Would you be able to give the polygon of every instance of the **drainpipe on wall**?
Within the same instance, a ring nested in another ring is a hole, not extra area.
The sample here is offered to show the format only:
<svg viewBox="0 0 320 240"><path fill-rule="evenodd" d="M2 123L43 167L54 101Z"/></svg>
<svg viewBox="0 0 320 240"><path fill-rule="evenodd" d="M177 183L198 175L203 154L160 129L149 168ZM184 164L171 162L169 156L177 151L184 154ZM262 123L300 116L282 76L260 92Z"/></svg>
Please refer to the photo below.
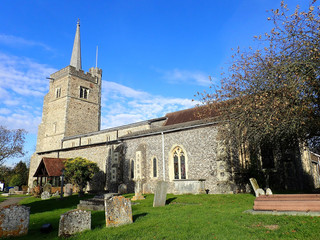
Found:
<svg viewBox="0 0 320 240"><path fill-rule="evenodd" d="M161 132L162 140L162 154L163 168L163 179L165 182L165 163L164 148L164 134L165 133Z"/></svg>

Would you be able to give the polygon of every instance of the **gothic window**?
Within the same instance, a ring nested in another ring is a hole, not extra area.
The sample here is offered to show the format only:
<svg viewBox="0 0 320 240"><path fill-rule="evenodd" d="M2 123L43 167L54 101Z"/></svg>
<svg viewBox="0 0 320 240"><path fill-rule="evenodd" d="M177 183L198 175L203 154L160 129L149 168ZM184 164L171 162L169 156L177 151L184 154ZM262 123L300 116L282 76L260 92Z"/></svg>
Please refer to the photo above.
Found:
<svg viewBox="0 0 320 240"><path fill-rule="evenodd" d="M87 99L88 99L89 91L89 89L84 87L80 86L80 98Z"/></svg>
<svg viewBox="0 0 320 240"><path fill-rule="evenodd" d="M57 98L61 97L61 88L56 88L55 95L56 99Z"/></svg>
<svg viewBox="0 0 320 240"><path fill-rule="evenodd" d="M157 176L157 159L158 158L154 157L152 159L152 177L156 178Z"/></svg>
<svg viewBox="0 0 320 240"><path fill-rule="evenodd" d="M174 175L174 179L186 179L186 163L185 154L181 148L179 147L178 147L174 149L173 154L173 161Z"/></svg>

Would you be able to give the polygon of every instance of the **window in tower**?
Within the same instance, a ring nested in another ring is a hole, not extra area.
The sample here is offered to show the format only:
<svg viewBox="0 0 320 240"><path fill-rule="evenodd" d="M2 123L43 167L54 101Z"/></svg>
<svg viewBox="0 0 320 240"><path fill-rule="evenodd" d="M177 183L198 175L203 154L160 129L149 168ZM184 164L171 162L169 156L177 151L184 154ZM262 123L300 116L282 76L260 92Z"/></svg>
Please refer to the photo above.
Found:
<svg viewBox="0 0 320 240"><path fill-rule="evenodd" d="M56 98L60 98L61 96L61 88L56 88L55 95Z"/></svg>
<svg viewBox="0 0 320 240"><path fill-rule="evenodd" d="M88 99L89 91L89 89L84 87L80 86L80 98L87 99Z"/></svg>

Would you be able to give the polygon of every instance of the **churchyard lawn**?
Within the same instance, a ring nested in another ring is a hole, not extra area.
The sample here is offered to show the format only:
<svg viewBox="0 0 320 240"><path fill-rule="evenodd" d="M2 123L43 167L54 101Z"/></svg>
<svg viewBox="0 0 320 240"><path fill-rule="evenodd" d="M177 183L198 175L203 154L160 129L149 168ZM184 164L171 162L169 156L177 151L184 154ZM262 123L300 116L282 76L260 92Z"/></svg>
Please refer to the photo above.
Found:
<svg viewBox="0 0 320 240"><path fill-rule="evenodd" d="M146 199L139 201L132 206L133 216L133 224L110 228L105 228L105 215L104 211L92 211L92 230L83 232L67 239L81 239L85 240L94 239L194 239L302 239L320 239L320 217L298 216L252 215L248 213L244 213L245 210L252 209L255 197L249 194L227 195L177 195L167 194L167 206L153 208L153 195L145 195ZM32 197L24 199L19 203L31 207L29 231L27 236L15 238L16 239L58 239L58 231L60 215L76 207L79 202L78 195L74 195L61 200L54 199L44 200ZM47 234L41 233L39 228L46 223L51 223L53 227L53 231ZM87 195L80 199L93 197ZM133 194L124 195L131 198Z"/></svg>

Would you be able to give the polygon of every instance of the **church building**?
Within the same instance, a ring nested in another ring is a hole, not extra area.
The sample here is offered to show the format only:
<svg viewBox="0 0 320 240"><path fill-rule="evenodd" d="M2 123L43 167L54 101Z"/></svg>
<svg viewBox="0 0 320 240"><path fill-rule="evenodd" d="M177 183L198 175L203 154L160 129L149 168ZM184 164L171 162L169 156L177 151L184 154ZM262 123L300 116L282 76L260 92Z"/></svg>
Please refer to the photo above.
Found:
<svg viewBox="0 0 320 240"><path fill-rule="evenodd" d="M197 194L206 192L211 194L220 193L233 193L245 191L250 176L244 175L241 169L245 169L248 162L245 155L238 154L230 154L222 142L217 140L218 129L221 123L215 119L214 112L205 118L197 116L197 107L167 114L162 117L107 129L101 130L101 96L102 70L96 67L90 68L88 72L83 72L81 64L80 25L78 21L70 65L50 75L49 91L44 98L42 119L38 132L36 151L32 156L30 163L29 182L29 187L47 182L59 185L62 159L77 157L82 157L97 163L100 171L94 178L90 184L90 190L117 192L120 184L125 184L129 192L134 192L135 185L138 180L144 193L153 193L156 185L157 181L168 181L168 192L179 194L190 193ZM319 160L315 161L308 149L300 147L279 171L280 167L275 157L271 170L274 175L286 174L286 179L281 182L284 189L303 188L301 181L306 176L312 178L314 187L319 187ZM260 160L263 169L263 153Z"/></svg>

